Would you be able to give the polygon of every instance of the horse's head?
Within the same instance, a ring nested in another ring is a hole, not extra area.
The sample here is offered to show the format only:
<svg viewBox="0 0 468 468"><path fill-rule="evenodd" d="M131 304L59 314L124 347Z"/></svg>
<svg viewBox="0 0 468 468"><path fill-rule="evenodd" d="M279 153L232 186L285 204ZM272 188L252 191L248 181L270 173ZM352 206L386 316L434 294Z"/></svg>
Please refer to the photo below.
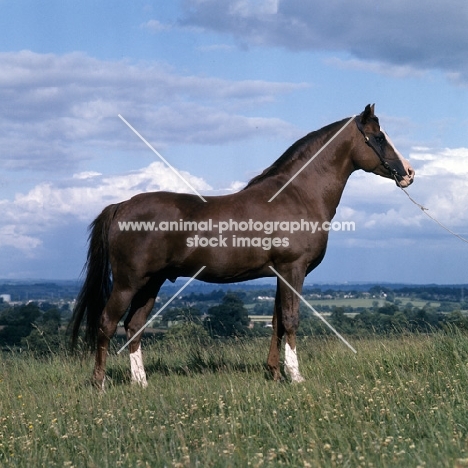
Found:
<svg viewBox="0 0 468 468"><path fill-rule="evenodd" d="M372 172L383 177L395 179L398 185L405 187L409 186L413 181L415 172L409 163L399 152L394 146L387 134L380 127L378 117L374 113L374 105L367 105L364 111L354 119L360 132L359 138L362 139L358 145L356 155L354 162L360 168L368 172Z"/></svg>

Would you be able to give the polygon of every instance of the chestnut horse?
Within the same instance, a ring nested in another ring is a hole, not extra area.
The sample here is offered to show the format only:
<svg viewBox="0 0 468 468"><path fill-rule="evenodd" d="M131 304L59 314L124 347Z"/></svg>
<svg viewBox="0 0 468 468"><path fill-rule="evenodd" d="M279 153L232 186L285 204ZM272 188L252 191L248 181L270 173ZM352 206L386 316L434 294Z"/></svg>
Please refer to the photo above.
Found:
<svg viewBox="0 0 468 468"><path fill-rule="evenodd" d="M132 380L143 386L147 385L140 348L141 334L134 336L146 322L160 288L167 279L174 281L179 277L191 277L205 265L197 279L213 283L227 283L276 276L271 267L279 274L274 305L273 332L267 363L274 379L281 379L280 358L282 339L286 334L284 368L292 381L301 381L296 351L296 333L299 323L299 297L284 283L285 279L300 295L305 276L318 266L324 258L328 236L328 229L307 230L307 221L323 227L333 219L348 177L358 168L394 180L399 186L406 187L413 183L414 171L381 129L373 106L368 105L360 115L333 123L300 139L269 167L249 182L245 188L234 194L206 197L206 201L195 195L164 192L143 193L123 202L107 206L91 225L85 280L75 307L71 324L72 343L76 344L82 321L86 321L85 334L87 343L96 351L93 383L103 389L109 342L116 330L118 322L126 315L124 323L129 344ZM210 236L208 224L219 229L219 235ZM139 224L140 228L128 229L128 222ZM221 231L221 225L232 235L225 237ZM146 223L154 228L140 229ZM183 226L190 226L192 230L188 233Z"/></svg>

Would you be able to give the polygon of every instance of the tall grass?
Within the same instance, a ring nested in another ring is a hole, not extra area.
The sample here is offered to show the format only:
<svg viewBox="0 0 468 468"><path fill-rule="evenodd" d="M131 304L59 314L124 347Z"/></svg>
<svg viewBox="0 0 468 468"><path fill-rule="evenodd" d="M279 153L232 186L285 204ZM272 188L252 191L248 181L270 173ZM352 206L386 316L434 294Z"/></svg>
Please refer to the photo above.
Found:
<svg viewBox="0 0 468 468"><path fill-rule="evenodd" d="M145 359L150 386L145 390L129 383L128 356L109 356L107 392L100 394L88 384L93 360L54 356L41 361L26 355L6 355L0 365L0 465L20 467L119 467L261 467L265 466L342 467L446 467L463 466L467 457L468 411L468 338L455 333L353 341L359 353L354 355L338 341L303 339L298 343L299 358L305 380L303 384L276 383L265 378L265 359L269 341L263 339L203 345L191 342L145 344Z"/></svg>

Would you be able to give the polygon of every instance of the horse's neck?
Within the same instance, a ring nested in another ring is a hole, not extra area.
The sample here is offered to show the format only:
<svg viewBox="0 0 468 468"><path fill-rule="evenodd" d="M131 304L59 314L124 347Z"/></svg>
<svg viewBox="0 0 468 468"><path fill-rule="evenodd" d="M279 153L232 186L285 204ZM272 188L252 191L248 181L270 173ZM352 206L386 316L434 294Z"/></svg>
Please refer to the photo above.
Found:
<svg viewBox="0 0 468 468"><path fill-rule="evenodd" d="M307 164L291 184L300 194L305 203L312 210L319 213L325 220L331 220L335 214L347 181L354 169L351 159L351 145L344 143L337 143L330 148L326 148L309 163L308 162L322 147L312 143L309 147L302 150L306 154L302 157L295 159L293 164L287 169L288 176L292 177Z"/></svg>

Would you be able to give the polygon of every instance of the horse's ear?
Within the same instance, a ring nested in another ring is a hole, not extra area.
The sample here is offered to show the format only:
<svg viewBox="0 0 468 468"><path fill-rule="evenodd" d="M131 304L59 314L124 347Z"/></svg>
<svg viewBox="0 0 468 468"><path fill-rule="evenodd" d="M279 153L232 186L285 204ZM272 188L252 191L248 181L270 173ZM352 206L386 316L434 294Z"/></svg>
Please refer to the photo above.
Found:
<svg viewBox="0 0 468 468"><path fill-rule="evenodd" d="M374 114L375 104L368 104L365 108L365 109L361 115L361 123L364 124L372 117L374 116Z"/></svg>

